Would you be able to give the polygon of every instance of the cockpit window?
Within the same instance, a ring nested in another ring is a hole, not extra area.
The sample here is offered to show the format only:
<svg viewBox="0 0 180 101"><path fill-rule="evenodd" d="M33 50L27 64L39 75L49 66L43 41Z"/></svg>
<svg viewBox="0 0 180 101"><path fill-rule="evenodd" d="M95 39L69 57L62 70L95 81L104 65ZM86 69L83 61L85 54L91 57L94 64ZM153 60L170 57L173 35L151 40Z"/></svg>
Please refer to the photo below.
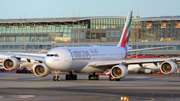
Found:
<svg viewBox="0 0 180 101"><path fill-rule="evenodd" d="M47 54L47 57L59 57L58 54Z"/></svg>
<svg viewBox="0 0 180 101"><path fill-rule="evenodd" d="M58 54L55 54L55 57L59 57Z"/></svg>

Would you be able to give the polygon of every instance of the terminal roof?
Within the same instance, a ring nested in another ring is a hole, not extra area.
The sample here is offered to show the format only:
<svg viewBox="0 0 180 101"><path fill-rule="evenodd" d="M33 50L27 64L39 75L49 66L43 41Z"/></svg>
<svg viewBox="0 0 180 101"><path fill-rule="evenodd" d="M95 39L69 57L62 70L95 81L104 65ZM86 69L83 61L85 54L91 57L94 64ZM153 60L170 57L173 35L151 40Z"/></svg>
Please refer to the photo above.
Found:
<svg viewBox="0 0 180 101"><path fill-rule="evenodd" d="M48 22L74 22L88 20L95 19L110 18L127 18L125 17L112 17L108 16L110 17L73 17L59 18L34 18L20 19L0 19L0 23L33 23Z"/></svg>
<svg viewBox="0 0 180 101"><path fill-rule="evenodd" d="M136 21L151 21L164 20L180 20L180 16L159 16L155 17L148 17L133 19Z"/></svg>
<svg viewBox="0 0 180 101"><path fill-rule="evenodd" d="M0 23L44 23L59 22L73 22L82 21L96 19L111 18L121 18L126 19L126 17L111 16L107 16L105 17L72 17L56 18L35 18L19 19L0 19ZM156 17L151 17L137 18L133 18L134 21L151 21L166 20L180 20L180 16L158 16Z"/></svg>

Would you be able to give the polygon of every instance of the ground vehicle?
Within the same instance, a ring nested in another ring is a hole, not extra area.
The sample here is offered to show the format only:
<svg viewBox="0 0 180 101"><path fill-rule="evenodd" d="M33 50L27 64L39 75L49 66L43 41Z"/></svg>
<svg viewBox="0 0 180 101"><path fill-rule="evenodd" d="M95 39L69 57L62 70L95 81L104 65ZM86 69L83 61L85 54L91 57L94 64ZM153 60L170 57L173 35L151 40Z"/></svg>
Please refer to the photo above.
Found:
<svg viewBox="0 0 180 101"><path fill-rule="evenodd" d="M154 74L164 74L160 71L158 71Z"/></svg>
<svg viewBox="0 0 180 101"><path fill-rule="evenodd" d="M0 69L0 71L4 72L8 71L7 70L3 68L4 69Z"/></svg>

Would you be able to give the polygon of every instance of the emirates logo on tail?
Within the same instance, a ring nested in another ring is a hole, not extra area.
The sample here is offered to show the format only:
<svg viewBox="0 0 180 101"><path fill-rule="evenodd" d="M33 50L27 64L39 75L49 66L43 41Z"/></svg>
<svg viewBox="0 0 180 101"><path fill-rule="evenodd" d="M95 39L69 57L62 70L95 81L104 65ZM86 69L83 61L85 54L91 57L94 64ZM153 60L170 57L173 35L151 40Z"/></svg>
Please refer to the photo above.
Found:
<svg viewBox="0 0 180 101"><path fill-rule="evenodd" d="M129 11L128 14L125 25L124 24L124 28L119 42L117 46L118 47L124 47L126 43L127 45L129 38L130 33L129 35L130 31L131 24L132 16L132 11Z"/></svg>

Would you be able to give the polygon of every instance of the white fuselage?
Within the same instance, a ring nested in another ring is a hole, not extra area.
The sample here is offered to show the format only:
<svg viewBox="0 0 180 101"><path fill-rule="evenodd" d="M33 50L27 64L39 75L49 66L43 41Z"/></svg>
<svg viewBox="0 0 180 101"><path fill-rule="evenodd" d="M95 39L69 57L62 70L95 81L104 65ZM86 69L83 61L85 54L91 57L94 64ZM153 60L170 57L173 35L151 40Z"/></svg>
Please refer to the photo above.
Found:
<svg viewBox="0 0 180 101"><path fill-rule="evenodd" d="M89 62L96 61L114 60L119 60L125 58L127 54L127 49L124 47L120 47L118 48L114 46L107 46L105 47L63 47L59 47L52 49L48 52L46 57L45 58L45 63L48 68L55 70L66 71L70 71L72 70L80 72L97 72L106 70L107 68L100 69L92 67L87 65Z"/></svg>

